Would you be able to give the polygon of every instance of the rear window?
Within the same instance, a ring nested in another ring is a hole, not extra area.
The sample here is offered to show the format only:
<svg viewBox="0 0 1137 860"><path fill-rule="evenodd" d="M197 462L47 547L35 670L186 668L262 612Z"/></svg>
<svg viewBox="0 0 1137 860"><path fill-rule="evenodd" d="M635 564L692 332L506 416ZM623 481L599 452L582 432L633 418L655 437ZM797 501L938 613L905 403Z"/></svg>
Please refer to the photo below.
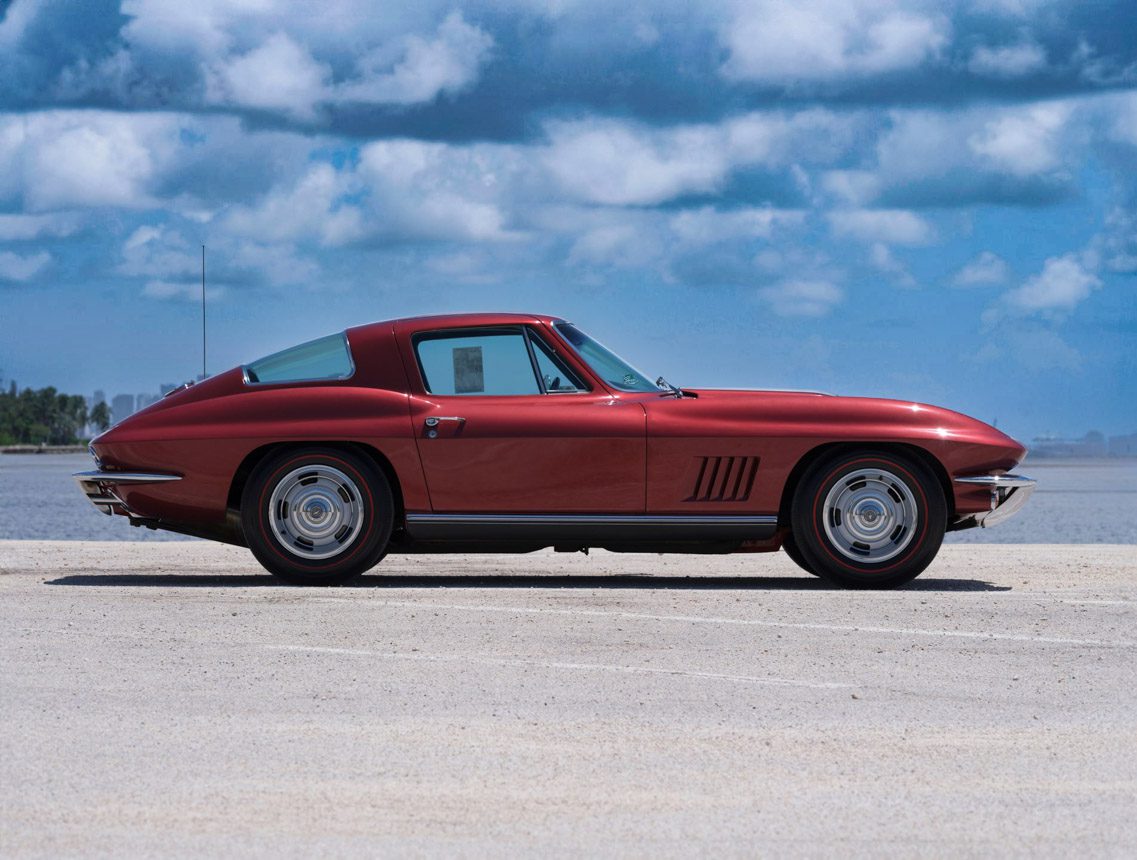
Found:
<svg viewBox="0 0 1137 860"><path fill-rule="evenodd" d="M346 379L354 374L354 365L345 333L339 333L293 347L257 360L245 366L245 377L249 383L273 383Z"/></svg>

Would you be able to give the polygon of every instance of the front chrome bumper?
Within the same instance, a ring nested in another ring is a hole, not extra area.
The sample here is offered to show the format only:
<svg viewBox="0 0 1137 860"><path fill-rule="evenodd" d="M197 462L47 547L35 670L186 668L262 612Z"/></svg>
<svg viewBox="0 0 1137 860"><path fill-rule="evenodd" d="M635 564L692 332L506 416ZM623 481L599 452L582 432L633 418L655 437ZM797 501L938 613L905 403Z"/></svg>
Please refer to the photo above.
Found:
<svg viewBox="0 0 1137 860"><path fill-rule="evenodd" d="M129 472L88 471L76 473L73 476L87 497L98 510L107 515L118 514L134 517L139 516L128 507L117 491L117 486L124 484L141 484L166 482L180 480L181 476L168 474Z"/></svg>
<svg viewBox="0 0 1137 860"><path fill-rule="evenodd" d="M1019 475L986 475L955 478L955 483L990 488L991 498L991 511L971 515L967 517L976 525L983 527L992 527L1004 522L1020 510L1035 490L1036 483L1034 479Z"/></svg>

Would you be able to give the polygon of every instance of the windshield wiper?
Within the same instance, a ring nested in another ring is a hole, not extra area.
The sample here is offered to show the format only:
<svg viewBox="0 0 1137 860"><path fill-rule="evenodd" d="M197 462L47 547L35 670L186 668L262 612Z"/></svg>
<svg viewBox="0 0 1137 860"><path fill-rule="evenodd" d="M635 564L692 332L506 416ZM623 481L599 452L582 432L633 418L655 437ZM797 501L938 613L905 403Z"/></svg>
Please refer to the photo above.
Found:
<svg viewBox="0 0 1137 860"><path fill-rule="evenodd" d="M671 384L660 375L655 382L656 386L662 390L678 398L683 398L683 391L679 388Z"/></svg>

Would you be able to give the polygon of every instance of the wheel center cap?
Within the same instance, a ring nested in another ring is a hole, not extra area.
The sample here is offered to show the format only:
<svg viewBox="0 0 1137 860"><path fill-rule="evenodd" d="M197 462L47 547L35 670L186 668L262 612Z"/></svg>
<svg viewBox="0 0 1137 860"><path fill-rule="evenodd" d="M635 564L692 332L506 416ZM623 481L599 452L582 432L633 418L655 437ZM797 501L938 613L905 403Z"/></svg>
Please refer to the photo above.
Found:
<svg viewBox="0 0 1137 860"><path fill-rule="evenodd" d="M864 528L871 529L878 527L882 522L886 515L886 513L882 506L874 502L870 501L861 504L853 513L856 519Z"/></svg>
<svg viewBox="0 0 1137 860"><path fill-rule="evenodd" d="M317 522L323 519L328 512L326 504L321 501L311 501L304 509L305 515L310 519Z"/></svg>

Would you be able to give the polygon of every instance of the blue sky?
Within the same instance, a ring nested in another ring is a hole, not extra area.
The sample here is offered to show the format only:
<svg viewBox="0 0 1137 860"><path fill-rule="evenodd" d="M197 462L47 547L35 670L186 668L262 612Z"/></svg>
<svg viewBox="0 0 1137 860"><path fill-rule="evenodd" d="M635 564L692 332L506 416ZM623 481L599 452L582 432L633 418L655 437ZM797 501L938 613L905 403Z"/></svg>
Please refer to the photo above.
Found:
<svg viewBox="0 0 1137 860"><path fill-rule="evenodd" d="M143 392L192 376L200 366L198 302L200 245L208 245L211 371L350 325L389 317L463 310L521 310L565 315L645 369L689 386L799 387L936 402L999 424L1013 434L1133 432L1137 418L1137 5L994 0L949 4L851 0L672 3L417 3L137 0L77 4L47 0L0 2L0 374L27 386Z"/></svg>

